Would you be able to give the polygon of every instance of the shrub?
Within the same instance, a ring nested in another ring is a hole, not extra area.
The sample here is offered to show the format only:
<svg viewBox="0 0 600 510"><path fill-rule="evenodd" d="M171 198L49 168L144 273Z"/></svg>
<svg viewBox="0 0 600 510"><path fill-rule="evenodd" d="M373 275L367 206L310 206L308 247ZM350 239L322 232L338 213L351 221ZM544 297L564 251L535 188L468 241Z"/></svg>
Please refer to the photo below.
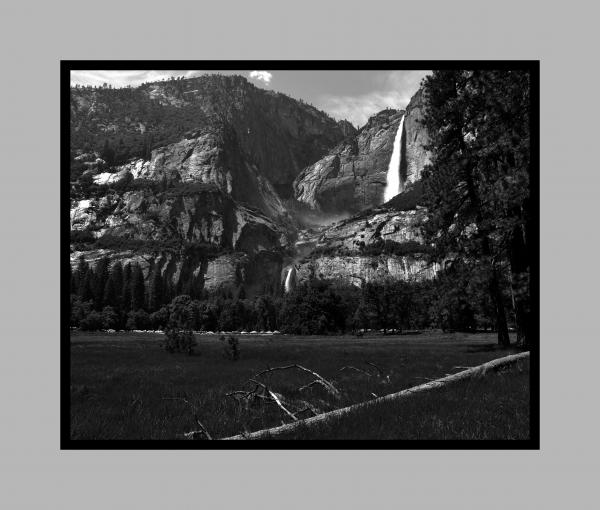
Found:
<svg viewBox="0 0 600 510"><path fill-rule="evenodd" d="M91 311L87 316L80 321L80 326L82 330L91 331L98 330L103 327L103 316L99 313L95 311Z"/></svg>
<svg viewBox="0 0 600 510"><path fill-rule="evenodd" d="M170 353L179 352L185 352L189 355L193 354L193 349L196 344L192 330L172 327L167 327L165 330L165 350Z"/></svg>
<svg viewBox="0 0 600 510"><path fill-rule="evenodd" d="M119 318L117 314L111 306L105 306L102 311L102 325L103 329L116 329L119 322Z"/></svg>
<svg viewBox="0 0 600 510"><path fill-rule="evenodd" d="M92 311L93 305L93 301L82 301L81 297L71 293L70 299L71 311L70 321L70 325L75 327L80 326L81 321Z"/></svg>
<svg viewBox="0 0 600 510"><path fill-rule="evenodd" d="M168 308L163 306L158 310L150 314L150 319L153 329L164 329L168 323L169 317L169 312Z"/></svg>
<svg viewBox="0 0 600 510"><path fill-rule="evenodd" d="M240 356L239 341L236 337L230 336L226 339L224 335L220 336L220 341L224 343L223 352L224 357L232 361L237 361Z"/></svg>
<svg viewBox="0 0 600 510"><path fill-rule="evenodd" d="M139 310L129 312L125 328L129 330L137 329L140 330L145 330L150 328L151 323L149 314L140 308Z"/></svg>

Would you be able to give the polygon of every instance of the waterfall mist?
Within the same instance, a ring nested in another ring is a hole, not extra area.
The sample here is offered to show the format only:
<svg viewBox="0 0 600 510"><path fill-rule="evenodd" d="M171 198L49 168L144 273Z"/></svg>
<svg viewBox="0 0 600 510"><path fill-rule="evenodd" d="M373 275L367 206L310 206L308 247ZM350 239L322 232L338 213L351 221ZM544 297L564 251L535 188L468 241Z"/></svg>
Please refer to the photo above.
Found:
<svg viewBox="0 0 600 510"><path fill-rule="evenodd" d="M388 201L398 194L401 190L400 170L401 156L401 143L403 130L404 118L403 114L394 141L392 155L388 166L387 177L387 183L384 195L384 202Z"/></svg>

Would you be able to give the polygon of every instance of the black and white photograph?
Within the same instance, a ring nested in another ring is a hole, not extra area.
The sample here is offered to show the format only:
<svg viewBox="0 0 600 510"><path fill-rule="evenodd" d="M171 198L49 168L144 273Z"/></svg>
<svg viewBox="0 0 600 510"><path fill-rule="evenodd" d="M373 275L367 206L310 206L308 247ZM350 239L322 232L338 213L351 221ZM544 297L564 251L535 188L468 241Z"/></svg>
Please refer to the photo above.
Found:
<svg viewBox="0 0 600 510"><path fill-rule="evenodd" d="M366 448L539 448L539 61L351 62L61 62L62 307L62 448L70 448Z"/></svg>
<svg viewBox="0 0 600 510"><path fill-rule="evenodd" d="M57 510L322 509L496 510L593 508L600 471L597 294L599 172L595 171L598 109L597 14L591 2L537 4L514 0L501 2L279 1L139 3L116 1L6 2L0 4L2 48L2 230L0 395L0 508Z"/></svg>

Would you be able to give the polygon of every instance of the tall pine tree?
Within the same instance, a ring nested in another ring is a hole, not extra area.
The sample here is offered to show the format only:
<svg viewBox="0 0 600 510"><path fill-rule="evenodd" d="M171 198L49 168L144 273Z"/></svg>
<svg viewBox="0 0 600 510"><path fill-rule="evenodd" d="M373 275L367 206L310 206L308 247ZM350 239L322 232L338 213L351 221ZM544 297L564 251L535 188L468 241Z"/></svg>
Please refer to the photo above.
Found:
<svg viewBox="0 0 600 510"><path fill-rule="evenodd" d="M136 263L132 268L131 281L131 310L136 311L145 308L146 299L145 286L143 273L140 265Z"/></svg>
<svg viewBox="0 0 600 510"><path fill-rule="evenodd" d="M503 274L510 258L514 274L515 260L526 260L526 256L511 256L510 246L518 247L519 233L525 230L529 192L529 76L523 71L456 71L435 71L423 81L427 101L424 123L431 138L429 149L432 155L430 165L425 169L423 178L428 219L423 231L427 240L435 244L435 259L442 260L449 258L479 265L489 274L488 289L495 311L499 345L509 345L502 284ZM528 302L529 294L528 290L518 296L521 303Z"/></svg>

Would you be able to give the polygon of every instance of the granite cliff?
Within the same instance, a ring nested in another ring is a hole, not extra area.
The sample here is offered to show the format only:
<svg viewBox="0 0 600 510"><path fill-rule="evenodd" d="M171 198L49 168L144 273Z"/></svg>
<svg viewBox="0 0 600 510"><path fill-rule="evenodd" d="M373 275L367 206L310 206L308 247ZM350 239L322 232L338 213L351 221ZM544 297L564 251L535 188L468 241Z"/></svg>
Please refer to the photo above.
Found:
<svg viewBox="0 0 600 510"><path fill-rule="evenodd" d="M302 171L293 183L294 195L297 200L312 209L328 213L354 213L383 203L386 183L386 175L392 152L393 142L404 115L401 137L399 170L401 190L420 179L421 172L428 160L426 148L428 137L425 129L421 124L424 106L422 94L420 89L412 98L405 110L383 110L374 116L353 136L348 137L322 158Z"/></svg>
<svg viewBox="0 0 600 510"><path fill-rule="evenodd" d="M211 292L221 287L243 288L251 294L280 292L291 267L295 263L294 282L313 277L342 279L354 284L389 277L407 279L431 277L434 269L426 266L418 230L424 214L417 206L418 180L426 159L427 136L419 122L424 102L419 91L404 111L382 110L357 131L347 122L337 122L315 108L287 96L257 88L241 77L206 76L199 78L146 84L133 90L77 88L71 90L71 263L74 267L81 256L93 265L102 258L140 264L146 279L157 270L178 292ZM399 206L381 205L393 141L404 114L400 171L403 191ZM300 213L303 209L326 218L346 219L308 231Z"/></svg>

